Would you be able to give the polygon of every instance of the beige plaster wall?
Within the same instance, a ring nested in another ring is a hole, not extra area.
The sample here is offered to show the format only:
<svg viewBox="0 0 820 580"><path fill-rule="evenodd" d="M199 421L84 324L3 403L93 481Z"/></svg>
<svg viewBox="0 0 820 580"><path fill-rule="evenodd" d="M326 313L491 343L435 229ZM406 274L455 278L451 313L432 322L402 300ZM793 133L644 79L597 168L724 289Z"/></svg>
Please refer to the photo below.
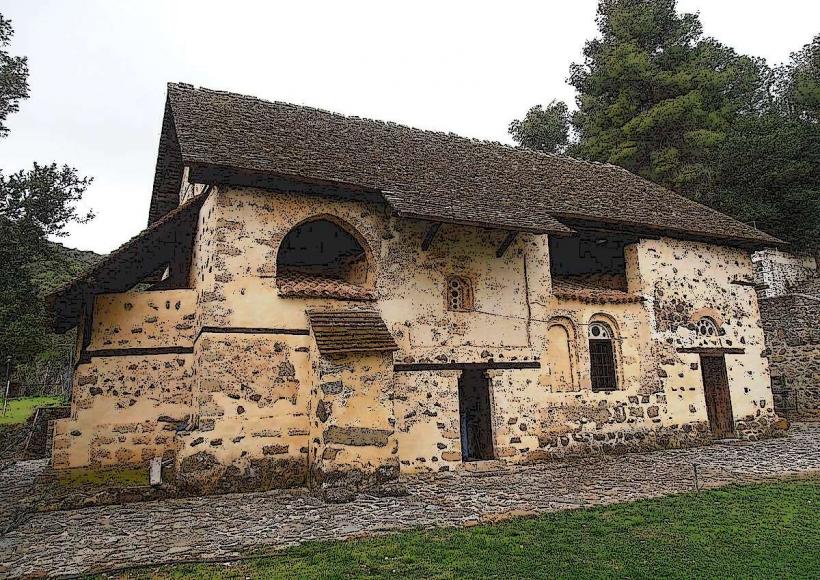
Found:
<svg viewBox="0 0 820 580"><path fill-rule="evenodd" d="M63 468L147 463L151 458L176 451L176 431L187 425L191 417L193 358L191 354L129 355L129 348L188 347L192 344L192 320L195 304L193 290L172 290L166 291L101 295L95 298L89 351L92 356L96 350L114 351L115 355L81 357L74 374L71 417L55 423L53 460L55 468Z"/></svg>
<svg viewBox="0 0 820 580"><path fill-rule="evenodd" d="M391 481L399 476L399 447L395 431L393 359L391 353L372 353L341 355L330 358L319 357L315 350L314 372L316 377L311 410L312 432L310 467L311 471L311 486L315 488L332 489L340 484L356 488L369 487Z"/></svg>
<svg viewBox="0 0 820 580"><path fill-rule="evenodd" d="M193 291L186 289L175 290L119 293L99 295L95 297L92 323L93 331L88 350L136 348L150 348L170 346L192 346L194 337L194 322L196 306L196 296Z"/></svg>
<svg viewBox="0 0 820 580"><path fill-rule="evenodd" d="M495 455L515 463L571 455L699 444L710 440L697 354L678 353L678 349L699 346L745 348L744 354L726 356L738 429L749 436L764 434L771 416L771 395L754 290L731 282L752 280L751 260L743 250L667 239L645 240L627 248L628 289L643 302L594 304L552 296L547 236L520 234L500 259L495 254L505 232L443 224L428 251L420 250L427 223L393 217L384 205L243 188L213 188L200 213L190 276L191 290L183 291L178 311L148 297L134 301L127 312L122 301L99 301L93 345L160 346L166 334L181 344L193 344L194 353L183 357L180 394L187 388L187 402L172 410L179 416L188 404L189 426L173 438L183 484L202 492L304 484L312 479L332 486L338 472L355 472L362 482L392 477L397 465L406 472L461 468L458 402L458 370L392 372L393 363L437 363L540 362L540 369L489 370ZM369 302L280 297L276 287L276 254L280 241L297 223L330 214L359 235L371 260L368 275L379 299ZM309 333L306 309L378 308L400 349L396 353L329 360L321 358ZM610 393L591 392L587 326L599 319L614 329L619 389ZM464 276L473 282L474 312L451 312L446 309L445 284L447 275ZM705 344L686 325L704 312L720 320L726 334ZM93 375L107 374L113 390L119 370L97 365L78 372L79 402ZM149 382L160 357L146 357L128 371ZM156 416L160 407L141 402L137 397L143 417ZM138 320L144 332L130 332Z"/></svg>
<svg viewBox="0 0 820 580"><path fill-rule="evenodd" d="M706 414L699 355L677 352L683 348L742 348L745 353L725 355L734 415L740 435L757 436L757 429L748 423L773 420L772 394L759 308L754 288L749 285L755 278L749 252L739 249L663 238L659 240L645 240L634 249L639 275L630 278L630 286L648 297L648 310L651 318L653 355L659 364L657 373L672 409L679 416L691 415L705 421ZM713 317L720 324L722 335L712 338L698 337L694 330L688 327L691 322L704 315Z"/></svg>

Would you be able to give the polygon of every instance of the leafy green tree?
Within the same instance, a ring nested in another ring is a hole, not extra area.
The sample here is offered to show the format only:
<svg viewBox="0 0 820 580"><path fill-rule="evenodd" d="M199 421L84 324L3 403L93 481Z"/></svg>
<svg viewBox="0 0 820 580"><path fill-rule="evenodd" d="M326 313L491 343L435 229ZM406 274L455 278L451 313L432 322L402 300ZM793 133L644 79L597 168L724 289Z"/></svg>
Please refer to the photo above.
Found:
<svg viewBox="0 0 820 580"><path fill-rule="evenodd" d="M11 356L18 364L32 359L47 348L51 340L46 321L44 305L36 285L32 282L29 268L31 264L51 254L53 246L46 241L46 235L57 236L64 235L66 226L73 222L83 223L92 218L92 214L80 215L75 207L91 180L78 177L76 170L67 166L59 167L55 164L44 166L35 163L32 170L18 172L7 177L0 170L0 237L4 242L0 247L0 334L0 362Z"/></svg>
<svg viewBox="0 0 820 580"><path fill-rule="evenodd" d="M714 191L704 202L791 243L793 249L814 252L820 256L820 125L808 122L801 118L773 110L760 115L747 115L735 121L715 155L718 178Z"/></svg>
<svg viewBox="0 0 820 580"><path fill-rule="evenodd" d="M82 214L77 210L77 205L92 179L78 176L76 169L55 164L42 165L34 162L32 169L6 175L0 168L0 256L0 363L4 363L7 357L12 357L16 364L25 363L42 356L54 341L47 327L44 304L36 285L32 282L30 268L33 263L41 261L53 251L53 245L47 242L47 236L62 236L70 223L85 223L93 217L92 213ZM28 97L27 66L25 57L12 57L4 50L0 50L0 137L9 134L4 124L8 114L18 111L20 101ZM0 15L0 49L7 47L13 34L10 21Z"/></svg>
<svg viewBox="0 0 820 580"><path fill-rule="evenodd" d="M8 132L5 122L9 114L17 111L19 107L19 101L29 97L29 89L27 81L28 74L27 61L25 57L13 57L5 49L10 42L13 32L11 21L6 19L0 13L0 137L5 136Z"/></svg>
<svg viewBox="0 0 820 580"><path fill-rule="evenodd" d="M698 199L712 188L715 178L714 155L726 135L727 130L738 116L764 106L768 99L769 72L762 61L739 55L713 39L704 38L697 14L677 14L675 0L600 0L596 19L601 36L585 43L583 63L572 65L570 81L578 92L578 109L572 121L580 140L573 153L584 158L618 164L649 179Z"/></svg>
<svg viewBox="0 0 820 580"><path fill-rule="evenodd" d="M510 123L508 131L519 145L527 148L550 153L564 153L570 141L570 119L568 107L565 102L553 100L544 107L537 105L530 109L522 120L515 120Z"/></svg>
<svg viewBox="0 0 820 580"><path fill-rule="evenodd" d="M780 84L780 95L785 106L790 113L816 123L820 122L820 33L808 44L799 51L791 54L791 61L778 69Z"/></svg>

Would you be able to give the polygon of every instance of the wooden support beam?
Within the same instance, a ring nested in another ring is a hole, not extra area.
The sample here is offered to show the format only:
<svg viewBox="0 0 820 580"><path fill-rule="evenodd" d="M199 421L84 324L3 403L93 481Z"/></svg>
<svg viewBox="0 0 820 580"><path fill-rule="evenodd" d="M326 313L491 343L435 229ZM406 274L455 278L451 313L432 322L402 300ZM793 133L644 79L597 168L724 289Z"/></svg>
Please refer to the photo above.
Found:
<svg viewBox="0 0 820 580"><path fill-rule="evenodd" d="M679 353L688 353L708 355L737 354L745 354L745 348L719 347L687 347L685 348L678 348L675 350Z"/></svg>
<svg viewBox="0 0 820 580"><path fill-rule="evenodd" d="M435 236L441 225L441 222L433 222L429 227L422 241L421 248L423 251L427 251L431 244Z"/></svg>
<svg viewBox="0 0 820 580"><path fill-rule="evenodd" d="M513 232L509 232L497 250L496 255L497 258L501 258L509 247L517 237L518 233L517 230Z"/></svg>
<svg viewBox="0 0 820 580"><path fill-rule="evenodd" d="M539 361L500 361L496 362L491 361L479 363L461 363L457 362L445 363L395 363L393 368L395 372L434 371L462 370L480 370L503 369L507 370L522 369L540 369L541 365Z"/></svg>

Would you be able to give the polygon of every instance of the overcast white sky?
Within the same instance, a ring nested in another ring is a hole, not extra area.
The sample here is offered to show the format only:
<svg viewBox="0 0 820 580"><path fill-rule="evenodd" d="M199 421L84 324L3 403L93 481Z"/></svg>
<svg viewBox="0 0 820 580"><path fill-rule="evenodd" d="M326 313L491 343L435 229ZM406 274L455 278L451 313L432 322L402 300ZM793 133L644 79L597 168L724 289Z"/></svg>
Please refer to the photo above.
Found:
<svg viewBox="0 0 820 580"><path fill-rule="evenodd" d="M13 21L15 33L9 52L29 57L31 96L9 120L10 136L0 141L0 166L6 173L30 166L32 161L67 163L95 179L83 202L98 214L92 223L71 228L70 236L60 241L69 246L106 253L145 228L167 82L174 81L325 108L330 110L510 143L506 125L533 105L557 98L572 102L574 91L566 82L570 63L579 59L583 41L594 36L596 0L567 0L547 2L425 2L347 2L184 1L4 0L0 11ZM742 52L780 63L820 31L820 2L808 0L678 0L681 11L699 11L705 32Z"/></svg>

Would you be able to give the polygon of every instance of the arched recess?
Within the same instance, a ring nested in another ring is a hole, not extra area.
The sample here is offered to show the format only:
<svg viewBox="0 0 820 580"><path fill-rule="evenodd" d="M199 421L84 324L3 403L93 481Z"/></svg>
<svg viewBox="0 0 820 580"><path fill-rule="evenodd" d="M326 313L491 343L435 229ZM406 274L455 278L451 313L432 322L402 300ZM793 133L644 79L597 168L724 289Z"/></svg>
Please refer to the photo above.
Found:
<svg viewBox="0 0 820 580"><path fill-rule="evenodd" d="M689 322L689 329L695 332L696 336L702 338L711 338L724 335L726 330L723 327L725 322L723 317L720 312L713 308L707 307L698 309L691 314ZM711 325L715 333L702 332Z"/></svg>
<svg viewBox="0 0 820 580"><path fill-rule="evenodd" d="M281 289L283 283L292 284L293 280L297 280L301 283L308 281L314 285L322 284L326 286L355 287L371 290L375 284L375 272L372 251L363 236L351 225L340 218L329 214L321 214L312 216L295 225L282 239L277 252L276 265L276 277Z"/></svg>
<svg viewBox="0 0 820 580"><path fill-rule="evenodd" d="M593 391L604 392L618 390L623 384L621 338L619 327L616 320L612 316L602 313L597 313L590 317L587 325L586 340L590 378L590 384Z"/></svg>
<svg viewBox="0 0 820 580"><path fill-rule="evenodd" d="M547 358L551 371L551 384L555 392L568 391L576 391L578 386L577 373L577 363L576 334L575 327L570 319L561 317L550 320L547 331Z"/></svg>

